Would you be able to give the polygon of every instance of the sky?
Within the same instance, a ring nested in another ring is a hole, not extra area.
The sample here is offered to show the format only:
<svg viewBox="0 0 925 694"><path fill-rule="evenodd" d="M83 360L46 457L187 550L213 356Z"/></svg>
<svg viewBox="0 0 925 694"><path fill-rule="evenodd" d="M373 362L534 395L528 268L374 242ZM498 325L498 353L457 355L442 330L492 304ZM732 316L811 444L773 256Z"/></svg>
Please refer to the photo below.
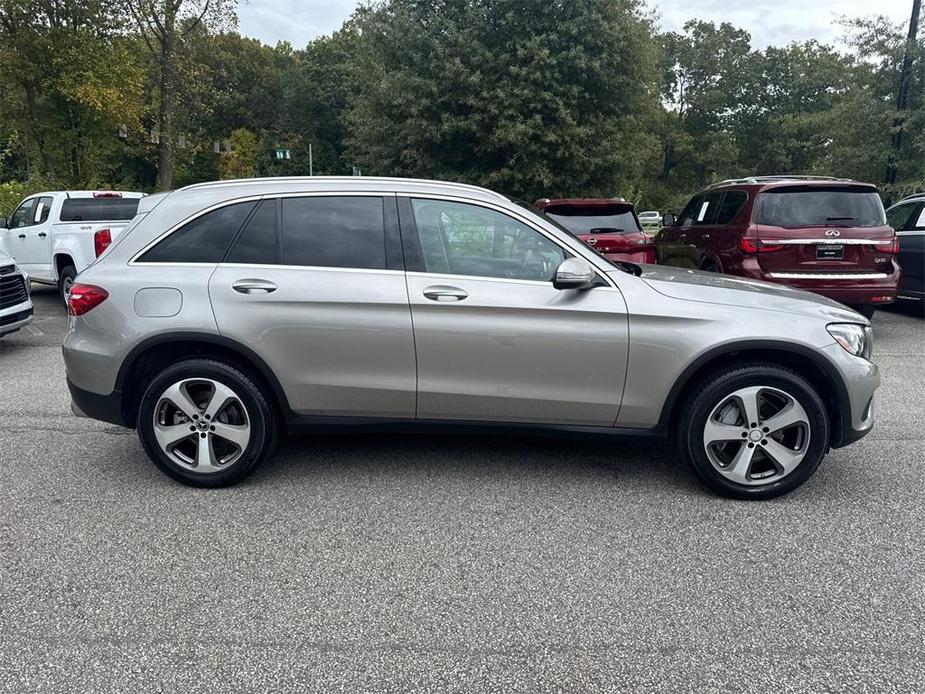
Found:
<svg viewBox="0 0 925 694"><path fill-rule="evenodd" d="M853 16L883 14L898 22L908 23L913 0L764 0L647 0L650 7L658 13L662 29L679 30L688 19L695 18L717 22L727 21L750 32L754 49L814 38L820 42L835 43L843 33L836 22L838 15ZM289 41L295 48L303 48L311 39L337 30L358 4L360 0L239 0L239 31L271 45L281 40Z"/></svg>

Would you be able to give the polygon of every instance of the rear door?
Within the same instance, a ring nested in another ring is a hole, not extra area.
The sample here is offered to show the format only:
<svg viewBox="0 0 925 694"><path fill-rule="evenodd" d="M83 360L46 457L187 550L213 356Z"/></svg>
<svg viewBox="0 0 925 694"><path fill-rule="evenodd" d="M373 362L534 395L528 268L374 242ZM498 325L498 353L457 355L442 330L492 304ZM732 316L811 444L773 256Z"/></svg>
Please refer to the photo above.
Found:
<svg viewBox="0 0 925 694"><path fill-rule="evenodd" d="M687 251L688 235L703 207L704 195L696 195L688 203L676 219L676 225L669 227L664 227L657 236L656 243L659 253L661 264L688 267L688 255Z"/></svg>
<svg viewBox="0 0 925 694"><path fill-rule="evenodd" d="M900 293L906 292L919 296L925 291L925 202L911 202L893 207L887 212L888 220L898 234L900 251L897 259L902 269L902 277Z"/></svg>
<svg viewBox="0 0 925 694"><path fill-rule="evenodd" d="M877 247L890 243L894 232L887 223L879 195L872 186L856 185L779 186L761 191L756 199L753 215L763 252L757 255L763 271L785 277L794 274L816 274L849 275L882 273L889 267L890 255Z"/></svg>
<svg viewBox="0 0 925 694"><path fill-rule="evenodd" d="M412 418L415 410L415 356L408 296L402 265L395 196L326 194L286 196L262 199L250 215L229 252L208 283L219 332L256 352L275 372L296 414Z"/></svg>

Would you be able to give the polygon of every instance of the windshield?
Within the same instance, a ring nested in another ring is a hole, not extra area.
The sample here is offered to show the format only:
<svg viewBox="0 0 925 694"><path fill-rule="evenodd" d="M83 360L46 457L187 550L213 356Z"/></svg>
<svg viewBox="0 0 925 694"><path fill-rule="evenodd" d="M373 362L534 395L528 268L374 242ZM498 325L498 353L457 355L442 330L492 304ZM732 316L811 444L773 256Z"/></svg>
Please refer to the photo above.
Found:
<svg viewBox="0 0 925 694"><path fill-rule="evenodd" d="M589 234L592 230L607 229L614 233L636 232L640 230L632 209L624 205L578 206L548 206L544 211L547 217L552 218L575 234Z"/></svg>
<svg viewBox="0 0 925 694"><path fill-rule="evenodd" d="M813 226L867 227L882 226L886 224L886 217L879 195L869 188L802 188L779 189L763 192L757 197L753 221L758 224L790 228Z"/></svg>

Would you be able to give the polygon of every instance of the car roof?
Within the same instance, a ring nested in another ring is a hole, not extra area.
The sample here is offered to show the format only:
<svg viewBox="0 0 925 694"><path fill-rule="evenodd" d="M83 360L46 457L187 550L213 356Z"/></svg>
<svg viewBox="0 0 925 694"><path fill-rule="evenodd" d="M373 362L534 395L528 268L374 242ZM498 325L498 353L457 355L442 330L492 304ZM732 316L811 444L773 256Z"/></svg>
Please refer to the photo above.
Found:
<svg viewBox="0 0 925 694"><path fill-rule="evenodd" d="M631 203L620 197L614 197L612 198L565 198L555 199L543 198L536 201L536 205L544 207L553 206L598 207L603 205L614 204L624 205L632 207Z"/></svg>
<svg viewBox="0 0 925 694"><path fill-rule="evenodd" d="M191 193L226 194L230 197L284 193L339 191L385 193L450 194L456 193L463 197L510 202L506 196L488 189L468 184L444 181L390 177L352 176L293 176L240 179L208 182L193 184L174 191L173 195Z"/></svg>
<svg viewBox="0 0 925 694"><path fill-rule="evenodd" d="M876 191L876 186L872 184L858 181L852 179L827 176L791 175L770 175L768 176L757 176L723 180L710 185L704 190L709 191L728 188L756 188L761 190L782 187L807 186L818 187L830 186L834 187L847 185L868 187Z"/></svg>

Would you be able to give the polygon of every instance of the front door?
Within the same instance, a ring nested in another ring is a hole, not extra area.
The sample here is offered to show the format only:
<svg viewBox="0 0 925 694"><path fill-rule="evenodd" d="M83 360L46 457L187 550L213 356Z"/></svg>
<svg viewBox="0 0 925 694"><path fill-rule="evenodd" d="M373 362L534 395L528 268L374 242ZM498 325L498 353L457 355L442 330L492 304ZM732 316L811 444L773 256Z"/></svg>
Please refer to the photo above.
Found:
<svg viewBox="0 0 925 694"><path fill-rule="evenodd" d="M394 197L336 195L265 198L250 214L233 246L210 280L209 290L220 333L254 350L275 372L292 408L297 414L413 418L415 395L415 361L410 310L401 259Z"/></svg>
<svg viewBox="0 0 925 694"><path fill-rule="evenodd" d="M433 198L399 198L408 267L407 282L414 327L418 381L417 416L423 419L471 420L612 426L619 411L627 361L628 333L626 307L620 291L610 285L586 290L556 290L551 283L556 267L570 252L526 221L490 207Z"/></svg>

